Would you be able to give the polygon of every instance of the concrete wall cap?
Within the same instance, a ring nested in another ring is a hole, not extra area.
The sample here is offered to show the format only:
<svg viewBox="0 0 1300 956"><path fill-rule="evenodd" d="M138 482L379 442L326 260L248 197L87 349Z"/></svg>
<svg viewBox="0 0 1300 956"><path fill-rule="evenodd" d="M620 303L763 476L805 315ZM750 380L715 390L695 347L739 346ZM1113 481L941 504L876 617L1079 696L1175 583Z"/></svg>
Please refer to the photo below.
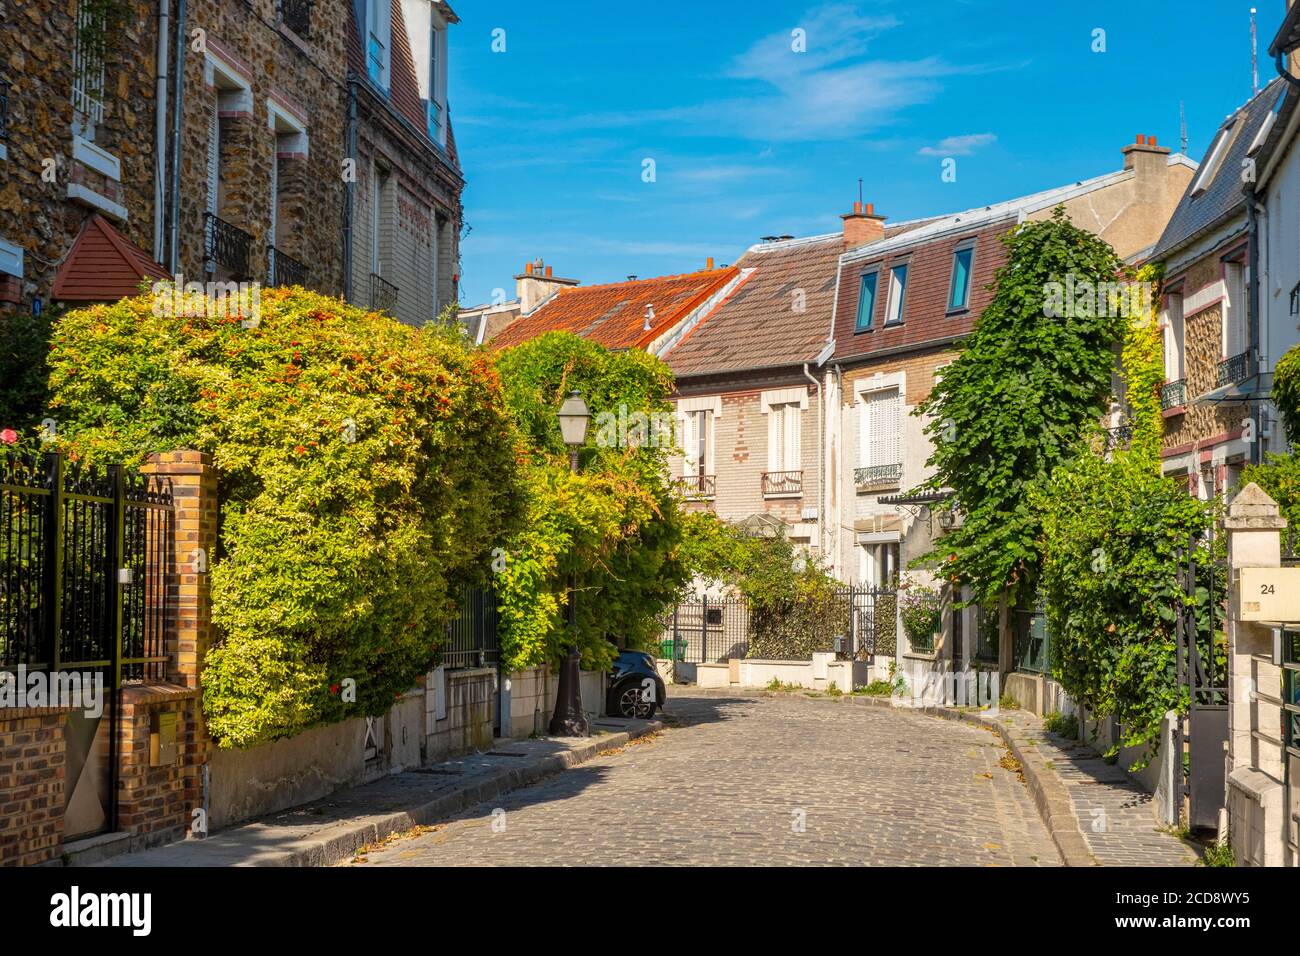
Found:
<svg viewBox="0 0 1300 956"><path fill-rule="evenodd" d="M1251 482L1234 497L1229 505L1224 526L1229 530L1283 530L1287 523L1281 516L1280 508L1274 500L1256 484Z"/></svg>

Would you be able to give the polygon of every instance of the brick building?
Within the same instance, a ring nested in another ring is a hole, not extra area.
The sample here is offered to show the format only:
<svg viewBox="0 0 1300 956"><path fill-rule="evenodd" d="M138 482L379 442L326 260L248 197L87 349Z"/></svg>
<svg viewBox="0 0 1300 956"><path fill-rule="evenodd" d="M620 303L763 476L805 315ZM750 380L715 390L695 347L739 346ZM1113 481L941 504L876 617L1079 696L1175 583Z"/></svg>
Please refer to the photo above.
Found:
<svg viewBox="0 0 1300 956"><path fill-rule="evenodd" d="M886 226L883 217L867 215L861 225L867 240L840 258L838 291L830 327L836 345L825 375L827 403L827 470L837 478L828 484L828 512L836 515L828 548L839 577L855 583L883 585L895 580L912 559L926 552L946 517L940 496L920 500L904 493L928 477L929 440L923 431L925 421L910 414L933 389L937 373L955 357L955 345L970 332L993 293L987 288L1007 255L999 237L1023 222L1047 218L1061 205L1075 224L1098 234L1129 262L1144 257L1159 237L1195 165L1143 136L1123 150L1123 169L1079 183L959 213ZM998 659L998 633L1008 626L998 615L970 610L945 614L944 635L934 648L899 648L906 664L925 669L937 660ZM1009 641L1002 641L1002 669L1011 669ZM1033 614L1016 619L1026 627L1034 627Z"/></svg>

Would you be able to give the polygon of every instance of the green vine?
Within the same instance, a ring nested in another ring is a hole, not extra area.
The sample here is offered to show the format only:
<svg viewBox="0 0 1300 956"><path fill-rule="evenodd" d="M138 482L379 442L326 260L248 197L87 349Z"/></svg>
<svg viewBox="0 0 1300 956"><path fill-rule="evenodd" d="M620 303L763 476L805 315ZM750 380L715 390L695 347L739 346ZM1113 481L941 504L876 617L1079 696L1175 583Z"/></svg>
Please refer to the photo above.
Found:
<svg viewBox="0 0 1300 956"><path fill-rule="evenodd" d="M1126 330L1121 363L1132 430L1129 454L1139 457L1150 466L1158 466L1163 432L1163 421L1160 391L1165 379L1162 336L1156 319L1162 266L1149 264L1142 267L1136 275L1136 283L1127 284L1124 291L1127 301L1128 326Z"/></svg>

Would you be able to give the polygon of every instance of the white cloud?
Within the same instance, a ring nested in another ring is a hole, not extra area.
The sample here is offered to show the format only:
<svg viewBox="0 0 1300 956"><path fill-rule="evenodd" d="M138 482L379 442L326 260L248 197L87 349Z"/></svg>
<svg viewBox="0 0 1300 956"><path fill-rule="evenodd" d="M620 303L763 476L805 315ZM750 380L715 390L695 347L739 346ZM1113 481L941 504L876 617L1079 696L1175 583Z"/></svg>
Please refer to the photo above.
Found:
<svg viewBox="0 0 1300 956"><path fill-rule="evenodd" d="M947 137L941 140L936 145L923 147L917 152L921 155L930 156L968 156L978 149L991 145L997 141L996 135L992 133L980 133Z"/></svg>

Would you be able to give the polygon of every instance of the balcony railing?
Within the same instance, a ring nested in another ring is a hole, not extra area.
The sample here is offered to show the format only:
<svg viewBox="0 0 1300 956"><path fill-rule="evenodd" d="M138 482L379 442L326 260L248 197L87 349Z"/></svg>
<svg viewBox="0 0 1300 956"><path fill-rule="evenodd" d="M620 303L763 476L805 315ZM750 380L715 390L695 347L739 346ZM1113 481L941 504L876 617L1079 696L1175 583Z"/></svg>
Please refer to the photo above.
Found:
<svg viewBox="0 0 1300 956"><path fill-rule="evenodd" d="M1166 411L1173 408L1181 407L1186 405L1186 381L1181 379L1166 384L1160 390L1160 400L1162 410Z"/></svg>
<svg viewBox="0 0 1300 956"><path fill-rule="evenodd" d="M714 498L716 491L716 480L714 475L687 475L678 479L677 484L686 496L692 498Z"/></svg>
<svg viewBox="0 0 1300 956"><path fill-rule="evenodd" d="M1217 388L1241 382L1253 374L1253 364L1251 352L1247 351L1230 357L1220 362L1217 369Z"/></svg>
<svg viewBox="0 0 1300 956"><path fill-rule="evenodd" d="M863 488L896 487L901 483L903 468L901 463L878 465L857 468L854 472L854 479L856 487Z"/></svg>
<svg viewBox="0 0 1300 956"><path fill-rule="evenodd" d="M399 292L398 288L385 280L377 274L371 273L370 278L370 309L377 311L383 311L391 314L396 308L398 302Z"/></svg>
<svg viewBox="0 0 1300 956"><path fill-rule="evenodd" d="M765 472L761 475L762 494L767 495L786 495L793 496L802 494L802 470L797 471Z"/></svg>
<svg viewBox="0 0 1300 956"><path fill-rule="evenodd" d="M1109 452L1122 448L1132 440L1133 434L1133 426L1129 424L1106 429L1105 451Z"/></svg>
<svg viewBox="0 0 1300 956"><path fill-rule="evenodd" d="M0 80L0 142L6 141L7 137L8 103L9 84Z"/></svg>
<svg viewBox="0 0 1300 956"><path fill-rule="evenodd" d="M310 39L311 12L315 0L278 0L279 15L282 23L290 30L302 39Z"/></svg>
<svg viewBox="0 0 1300 956"><path fill-rule="evenodd" d="M207 213L205 225L205 257L209 262L226 268L236 280L247 280L250 276L250 255L253 239L251 235L211 213Z"/></svg>
<svg viewBox="0 0 1300 956"><path fill-rule="evenodd" d="M307 282L308 271L305 265L282 251L270 246L268 250L269 268L269 285L273 287L294 285L305 286Z"/></svg>

